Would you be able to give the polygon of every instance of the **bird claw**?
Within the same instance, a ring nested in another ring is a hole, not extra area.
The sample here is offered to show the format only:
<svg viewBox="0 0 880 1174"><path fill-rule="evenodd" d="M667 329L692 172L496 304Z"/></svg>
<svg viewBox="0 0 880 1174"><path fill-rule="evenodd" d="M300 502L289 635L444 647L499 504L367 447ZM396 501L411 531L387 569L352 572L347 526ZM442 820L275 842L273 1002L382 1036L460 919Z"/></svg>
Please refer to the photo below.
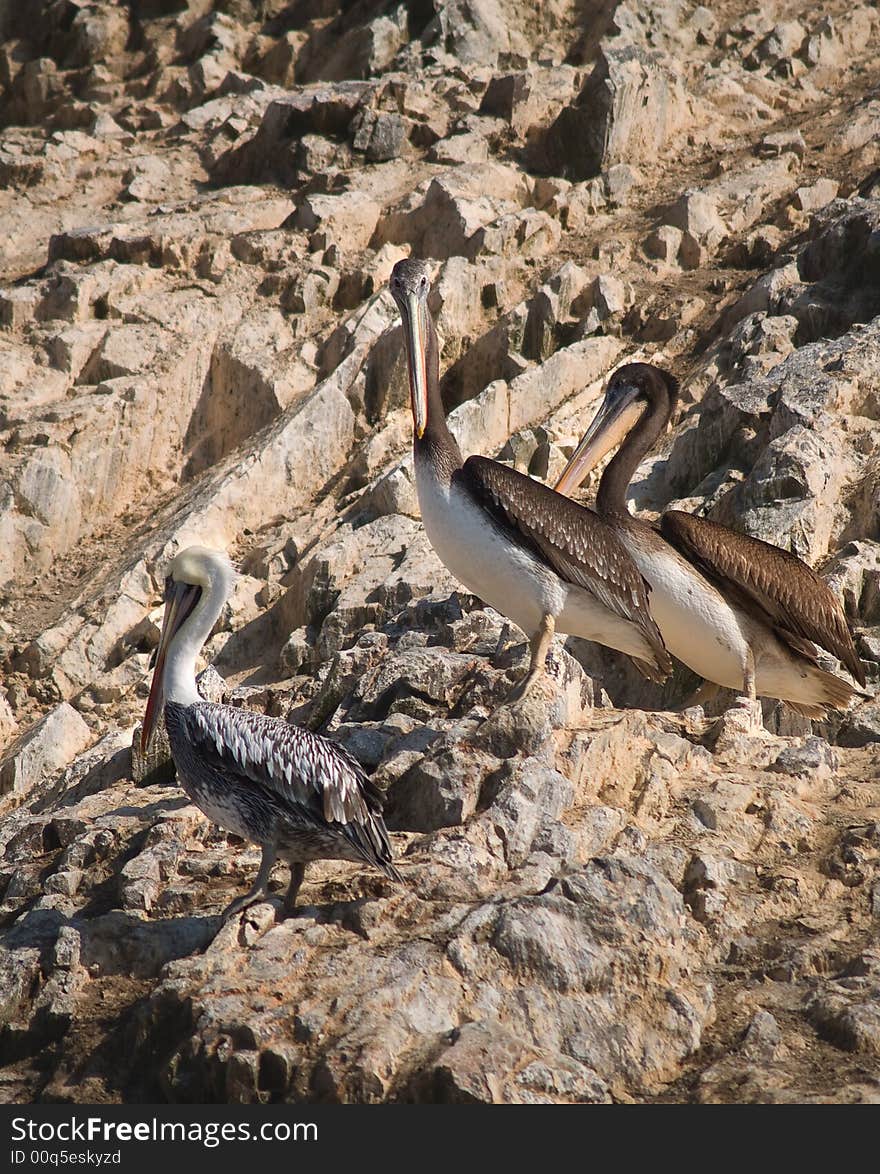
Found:
<svg viewBox="0 0 880 1174"><path fill-rule="evenodd" d="M251 906L267 898L266 894L263 890L255 893L247 893L240 897L233 900L223 911L221 915L222 922L225 922L231 919Z"/></svg>
<svg viewBox="0 0 880 1174"><path fill-rule="evenodd" d="M525 698L531 690L537 678L536 674L534 675L529 672L519 683L515 685L508 695L504 703L509 704L518 702Z"/></svg>

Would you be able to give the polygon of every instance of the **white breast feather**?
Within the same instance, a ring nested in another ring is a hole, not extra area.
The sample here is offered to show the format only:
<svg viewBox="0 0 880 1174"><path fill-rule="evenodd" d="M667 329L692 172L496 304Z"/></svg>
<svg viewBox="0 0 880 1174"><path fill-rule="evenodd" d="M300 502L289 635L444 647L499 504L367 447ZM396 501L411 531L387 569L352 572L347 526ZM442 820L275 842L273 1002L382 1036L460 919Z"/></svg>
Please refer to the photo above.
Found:
<svg viewBox="0 0 880 1174"><path fill-rule="evenodd" d="M416 462L417 485L423 524L433 547L444 565L463 586L516 623L529 635L536 631L544 613L558 614L564 605L567 587L555 574L518 543L512 541L493 526L485 513L464 490L447 487L437 482L426 462Z"/></svg>

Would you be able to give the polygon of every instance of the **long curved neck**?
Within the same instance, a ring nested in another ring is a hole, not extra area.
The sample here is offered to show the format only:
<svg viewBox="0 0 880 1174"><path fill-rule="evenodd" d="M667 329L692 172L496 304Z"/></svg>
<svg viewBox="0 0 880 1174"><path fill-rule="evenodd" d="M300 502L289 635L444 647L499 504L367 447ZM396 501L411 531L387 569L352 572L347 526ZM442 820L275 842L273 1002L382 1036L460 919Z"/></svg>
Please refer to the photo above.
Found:
<svg viewBox="0 0 880 1174"><path fill-rule="evenodd" d="M440 391L439 370L439 344L432 316L428 311L426 326L425 364L427 383L427 424L422 438L414 435L414 453L416 460L427 458L443 480L449 481L453 473L462 466L462 455L456 440L449 429Z"/></svg>
<svg viewBox="0 0 880 1174"><path fill-rule="evenodd" d="M640 462L651 449L667 425L670 414L670 405L655 401L649 403L645 411L631 430L602 475L597 493L596 506L598 512L605 515L627 513L626 500L627 489Z"/></svg>
<svg viewBox="0 0 880 1174"><path fill-rule="evenodd" d="M165 700L185 705L190 705L202 700L196 686L196 660L219 616L226 598L226 592L216 579L211 579L207 587L202 587L201 598L191 614L172 639L167 655L164 677Z"/></svg>

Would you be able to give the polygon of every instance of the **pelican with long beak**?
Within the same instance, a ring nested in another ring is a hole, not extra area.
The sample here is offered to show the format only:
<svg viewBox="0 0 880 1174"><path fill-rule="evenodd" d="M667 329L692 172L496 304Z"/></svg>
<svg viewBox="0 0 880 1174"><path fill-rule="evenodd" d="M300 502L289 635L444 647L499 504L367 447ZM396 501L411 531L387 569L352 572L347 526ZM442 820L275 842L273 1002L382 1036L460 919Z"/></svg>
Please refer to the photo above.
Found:
<svg viewBox="0 0 880 1174"><path fill-rule="evenodd" d="M611 528L591 511L581 507L529 477L491 459L472 455L465 462L447 424L440 393L438 340L427 302L430 284L425 264L411 259L397 262L389 282L403 321L414 428L414 466L423 526L440 560L467 589L517 624L530 639L531 655L528 673L510 696L513 701L526 695L540 675L554 632L573 634L628 654L648 678L662 681L672 666L648 606L648 591L645 581Z"/></svg>
<svg viewBox="0 0 880 1174"><path fill-rule="evenodd" d="M611 449L620 446L602 474L596 500L597 512L615 532L651 587L650 608L670 652L710 683L736 690L753 705L759 695L781 699L810 718L822 718L828 709L844 709L857 691L848 681L818 667L816 644L838 657L861 687L866 680L839 600L817 573L788 551L682 511L667 511L656 528L630 514L626 505L626 490L639 464L668 425L677 402L678 382L653 364L635 363L620 367L609 380L603 402L554 488L570 495Z"/></svg>
<svg viewBox="0 0 880 1174"><path fill-rule="evenodd" d="M160 713L164 714L172 754L182 789L212 822L262 847L262 861L253 888L230 904L223 916L233 915L266 894L272 867L278 857L290 864L290 881L283 908L292 911L307 863L321 859L341 859L374 866L391 879L399 880L382 814L382 797L353 757L332 741L274 717L203 700L196 689L195 661L234 585L234 571L226 554L195 546L180 552L172 561L165 585L165 614L141 737L142 750L147 751Z"/></svg>

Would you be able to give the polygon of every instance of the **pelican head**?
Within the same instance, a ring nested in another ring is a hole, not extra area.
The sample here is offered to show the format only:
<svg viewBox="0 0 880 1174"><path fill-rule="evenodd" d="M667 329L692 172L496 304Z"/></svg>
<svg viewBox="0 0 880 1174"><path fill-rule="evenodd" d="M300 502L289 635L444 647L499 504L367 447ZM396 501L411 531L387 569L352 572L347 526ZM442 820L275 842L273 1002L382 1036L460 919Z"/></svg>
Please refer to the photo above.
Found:
<svg viewBox="0 0 880 1174"><path fill-rule="evenodd" d="M154 675L141 732L141 748L144 753L149 746L158 715L162 711L166 697L191 703L199 698L195 685L195 660L234 585L235 573L227 554L194 545L178 553L169 565L164 594L165 610L162 629L156 655Z"/></svg>
<svg viewBox="0 0 880 1174"><path fill-rule="evenodd" d="M678 393L678 381L668 373L651 364L634 363L623 366L613 373L608 383L602 404L554 487L557 492L569 495L577 488L610 450L618 446L635 427L647 409L655 407L666 412L665 427L674 409Z"/></svg>
<svg viewBox="0 0 880 1174"><path fill-rule="evenodd" d="M428 418L428 395L427 342L429 334L429 315L427 299L430 288L430 279L427 267L423 262L413 259L403 259L394 266L389 282L390 288L401 314L406 345L411 401L415 432L419 439L423 438Z"/></svg>

